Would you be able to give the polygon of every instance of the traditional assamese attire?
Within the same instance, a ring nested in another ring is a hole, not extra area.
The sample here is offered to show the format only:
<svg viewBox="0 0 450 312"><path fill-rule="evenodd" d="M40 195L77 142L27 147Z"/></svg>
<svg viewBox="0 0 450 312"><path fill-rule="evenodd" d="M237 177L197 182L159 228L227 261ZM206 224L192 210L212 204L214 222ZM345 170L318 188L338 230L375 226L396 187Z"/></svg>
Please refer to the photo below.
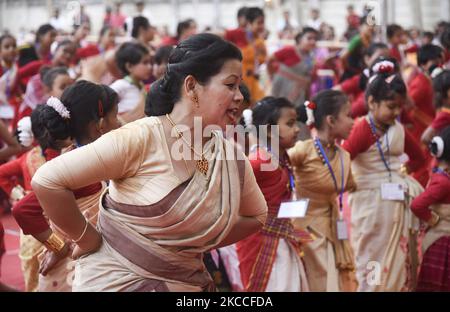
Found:
<svg viewBox="0 0 450 312"><path fill-rule="evenodd" d="M268 215L264 227L259 231L236 243L242 280L246 291L287 291L296 292L309 290L303 263L301 258L302 254L300 237L295 232L290 219L285 218L281 219L277 217L282 201L291 201L290 173L286 163L272 171L264 171L261 167L273 161L260 156L268 154L262 149L257 149L248 155L257 181L264 195L268 205Z"/></svg>
<svg viewBox="0 0 450 312"><path fill-rule="evenodd" d="M13 214L22 231L25 235L21 235L21 255L23 271L32 279L34 289L41 292L50 291L71 291L74 266L74 262L69 256L62 260L44 276L38 274L39 267L43 260L45 249L42 244L31 236L44 232L49 228L48 220L44 215L39 203L34 193L35 192L31 192L14 205ZM98 212L98 202L105 186L101 183L94 183L88 186L75 190L74 195L79 209L91 224L96 225ZM33 175L35 171L47 161L59 156L60 152L49 149L46 150L46 157L39 158L40 147L36 147L27 154L28 163L35 165L29 169L35 169L29 173ZM51 229L60 237L69 240L64 233L51 223L50 224ZM28 181L27 186L31 183Z"/></svg>
<svg viewBox="0 0 450 312"><path fill-rule="evenodd" d="M409 207L412 199L424 190L419 183L411 177L400 172L402 164L399 157L403 156L408 140L408 135L404 130L402 125L396 121L381 139L374 135L370 125L369 115L360 119L353 128L348 140L344 142L343 147L349 151L352 159L352 171L357 186L356 191L349 194L349 204L351 208L351 241L356 261L356 273L359 286L358 291L407 291L413 289L417 270L418 258L416 236L418 228L418 219L414 217ZM384 183L391 183L400 184L406 192L404 200L382 200L381 188ZM406 163L412 171L420 167L421 162L418 156ZM384 163L378 148L377 139L388 165ZM413 150L418 154L422 153L420 147L416 146ZM391 179L389 179L389 172L386 165L390 167Z"/></svg>
<svg viewBox="0 0 450 312"><path fill-rule="evenodd" d="M294 229L308 231L316 238L312 241L303 245L305 269L309 285L311 291L352 291L355 287L352 272L354 268L352 251L348 240L340 240L337 236L337 222L339 218L339 207L337 203L338 193L328 167L324 165L314 145L314 140L298 141L295 146L288 151L294 173L297 198L309 198L309 205L305 217L293 219ZM354 188L350 167L350 156L346 151L337 146L336 156L329 161L341 190L342 173L344 174L344 190L350 190ZM340 155L342 156L343 168L342 172Z"/></svg>
<svg viewBox="0 0 450 312"><path fill-rule="evenodd" d="M103 136L94 142L64 155L46 164L35 174L34 181L49 189L76 188L98 181L111 179L108 190L102 195L99 214L98 227L104 239L99 251L77 259L73 291L205 291L214 289L212 281L202 261L202 253L215 247L228 235L239 216L252 217L264 224L267 207L247 159L243 161L236 160L234 147L223 137L221 132L215 132L204 148L205 156L209 161L209 169L206 176L199 171L195 172L192 178L182 182L176 175L171 160L170 147L167 143L161 121L156 117L147 117L128 124ZM246 159L243 154L237 159Z"/></svg>
<svg viewBox="0 0 450 312"><path fill-rule="evenodd" d="M422 245L423 258L420 269L418 280L417 291L450 291L450 191L450 177L448 173L436 171L431 177L429 184L424 192L414 199L411 205L411 209L415 215L424 221L428 221L431 217L431 210L439 215L440 219L436 225L428 229L423 240Z"/></svg>
<svg viewBox="0 0 450 312"><path fill-rule="evenodd" d="M41 147L37 146L18 158L0 166L0 187L10 198L14 192L14 198L18 199L32 190L31 185L31 178L39 167L47 161L59 155L59 151L48 149L43 153ZM25 290L31 292L36 291L38 285L39 265L38 256L44 249L43 245L31 235L25 235L21 230L20 237L20 250L19 257L21 260L21 266L24 277L25 285ZM17 212L13 208L13 213Z"/></svg>
<svg viewBox="0 0 450 312"><path fill-rule="evenodd" d="M242 64L243 79L251 94L252 102L256 102L260 100L264 97L265 93L262 89L259 82L259 66L265 62L267 54L264 38L252 38L253 36L251 32L242 28L238 28L236 29L227 31L225 35L225 39L233 43L240 48L243 57Z"/></svg>

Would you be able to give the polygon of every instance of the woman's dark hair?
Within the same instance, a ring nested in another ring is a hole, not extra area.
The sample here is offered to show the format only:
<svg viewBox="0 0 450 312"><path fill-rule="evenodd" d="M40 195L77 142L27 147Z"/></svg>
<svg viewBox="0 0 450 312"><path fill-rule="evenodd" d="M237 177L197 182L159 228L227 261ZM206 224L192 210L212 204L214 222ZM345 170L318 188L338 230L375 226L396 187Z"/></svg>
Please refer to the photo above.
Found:
<svg viewBox="0 0 450 312"><path fill-rule="evenodd" d="M66 89L62 94L61 101L70 113L70 119L64 119L51 107L47 105L38 105L31 115L32 131L44 151L46 148L61 149L57 141L72 138L79 142L85 137L88 126L91 122L95 122L109 113L118 102L118 94L106 85L99 85L87 81L81 80Z"/></svg>
<svg viewBox="0 0 450 312"><path fill-rule="evenodd" d="M3 34L5 35L1 35L0 38L0 51L4 40L9 39L13 39L14 41L16 40L15 37L9 34Z"/></svg>
<svg viewBox="0 0 450 312"><path fill-rule="evenodd" d="M447 96L450 89L450 70L445 70L442 72L433 79L433 87L435 95L434 102L436 108L440 108L444 106L444 100L449 98Z"/></svg>
<svg viewBox="0 0 450 312"><path fill-rule="evenodd" d="M450 24L447 24L445 27L445 28L440 37L440 41L443 47L448 50L450 51Z"/></svg>
<svg viewBox="0 0 450 312"><path fill-rule="evenodd" d="M253 23L258 17L264 17L264 12L261 8L257 7L248 7L246 13L245 12L246 19L249 23Z"/></svg>
<svg viewBox="0 0 450 312"><path fill-rule="evenodd" d="M154 62L159 65L160 65L163 63L168 63L169 57L174 48L172 45L167 45L169 46L163 46L159 48L158 49L155 54L154 57Z"/></svg>
<svg viewBox="0 0 450 312"><path fill-rule="evenodd" d="M191 19L188 19L183 21L179 23L178 22L177 29L177 38L179 39L183 33L185 31L191 27L192 23L195 23L195 20Z"/></svg>
<svg viewBox="0 0 450 312"><path fill-rule="evenodd" d="M305 34L306 35L308 33L313 33L317 35L319 35L319 32L315 29L311 27L304 27L302 31L295 36L295 42L298 44Z"/></svg>
<svg viewBox="0 0 450 312"><path fill-rule="evenodd" d="M141 61L144 56L149 54L149 50L146 47L139 43L133 42L126 42L120 46L115 55L116 63L121 72L125 75L129 74L126 64L128 63L132 65L135 65L141 62Z"/></svg>
<svg viewBox="0 0 450 312"><path fill-rule="evenodd" d="M41 78L42 83L48 88L51 89L53 85L54 82L59 75L69 75L68 71L66 67L54 67L44 66L40 69L39 73Z"/></svg>
<svg viewBox="0 0 450 312"><path fill-rule="evenodd" d="M150 28L150 24L148 19L146 17L140 16L138 16L133 18L133 23L132 28L131 35L133 38L137 38L141 29L147 30Z"/></svg>
<svg viewBox="0 0 450 312"><path fill-rule="evenodd" d="M248 8L244 6L244 7L239 8L237 12L237 18L244 17L246 16L246 11L247 13Z"/></svg>
<svg viewBox="0 0 450 312"><path fill-rule="evenodd" d="M403 31L403 29L400 25L396 24L391 24L387 26L386 34L388 39L390 39L395 36L396 33L400 31Z"/></svg>
<svg viewBox="0 0 450 312"><path fill-rule="evenodd" d="M365 50L365 55L369 56L369 57L373 56L373 55L377 50L382 49L388 49L388 47L385 43L379 42L374 43L370 44L366 51Z"/></svg>
<svg viewBox="0 0 450 312"><path fill-rule="evenodd" d="M219 73L226 61L234 59L241 61L242 55L239 49L231 43L213 34L202 33L194 35L177 45L170 55L166 72L163 78L158 80L152 84L151 89L146 99L145 112L147 116L158 116L170 113L173 109L174 105L181 97L181 88L184 80L188 75L192 75L201 84L207 84L212 77Z"/></svg>
<svg viewBox="0 0 450 312"><path fill-rule="evenodd" d="M48 24L44 24L39 27L36 33L36 43L38 43L42 37L48 33L48 32L52 31L56 31L56 30L52 25Z"/></svg>
<svg viewBox="0 0 450 312"><path fill-rule="evenodd" d="M400 69L399 65L396 59L391 57L387 57L381 56L379 57L373 61L373 63L369 65L368 71L364 71L360 76L359 86L361 90L365 90L366 89L369 78L370 77L374 75L374 73L373 69L376 64L384 61L388 61L394 64L393 74L394 73L398 73Z"/></svg>
<svg viewBox="0 0 450 312"><path fill-rule="evenodd" d="M59 50L61 48L67 46L71 46L75 49L76 49L76 45L73 41L68 39L65 39L63 40L57 44L55 51Z"/></svg>
<svg viewBox="0 0 450 312"><path fill-rule="evenodd" d="M442 130L439 134L438 136L441 137L444 143L444 147L442 156L438 157L435 157L439 160L443 160L449 162L450 162L450 126L448 126ZM432 141L429 145L430 150L433 155L437 155L438 153L438 147L437 143L433 142Z"/></svg>
<svg viewBox="0 0 450 312"><path fill-rule="evenodd" d="M313 110L314 118L314 127L320 131L324 125L325 119L328 116L333 116L337 118L343 106L348 102L348 98L343 92L335 90L324 90L315 95L311 101L316 105L315 109ZM298 119L305 124L308 118L305 105L300 105L297 109Z"/></svg>
<svg viewBox="0 0 450 312"><path fill-rule="evenodd" d="M284 108L295 109L295 107L290 101L285 98L279 97L268 96L257 102L255 106L252 111L252 123L256 128L257 133L259 136L259 126L268 126L277 125L279 119L281 115L281 110Z"/></svg>
<svg viewBox="0 0 450 312"><path fill-rule="evenodd" d="M431 61L440 59L442 56L443 50L441 47L431 44L427 44L421 47L420 47L417 53L417 61L419 66L424 65L428 62Z"/></svg>
<svg viewBox="0 0 450 312"><path fill-rule="evenodd" d="M365 96L366 104L368 101L369 96L372 96L375 102L380 103L378 102L389 100L393 100L396 95L405 96L407 91L406 86L400 74L396 73L395 74L389 73L380 73L375 76L371 82L370 78L366 89Z"/></svg>

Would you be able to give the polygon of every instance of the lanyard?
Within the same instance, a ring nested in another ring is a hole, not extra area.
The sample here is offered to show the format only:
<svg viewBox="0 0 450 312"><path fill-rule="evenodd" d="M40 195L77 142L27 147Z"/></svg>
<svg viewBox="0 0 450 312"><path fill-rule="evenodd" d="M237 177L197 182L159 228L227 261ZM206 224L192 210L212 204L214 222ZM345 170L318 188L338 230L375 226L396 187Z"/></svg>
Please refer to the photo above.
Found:
<svg viewBox="0 0 450 312"><path fill-rule="evenodd" d="M290 167L286 165L285 167L288 169L289 181L290 188L294 197L294 201L296 196L295 189L295 179L292 171ZM278 156L273 153L272 153L270 148L268 147L261 146L257 144L254 144L250 149L250 153L253 153L258 147L262 147L263 148L273 157L277 160L280 166L282 166L282 164Z"/></svg>
<svg viewBox="0 0 450 312"><path fill-rule="evenodd" d="M326 164L331 175L334 183L336 192L339 193L339 207L340 217L342 220L343 206L344 183L344 167L342 154L339 150L340 161L341 165L341 190L339 191L337 180L336 176L329 160L327 156L319 139L315 137L315 143L316 145L319 149L325 163Z"/></svg>
<svg viewBox="0 0 450 312"><path fill-rule="evenodd" d="M382 160L389 174L389 181L392 181L392 176L389 158L387 161L382 149L380 141L376 133L375 125L373 120L371 116L369 116L369 120L371 129L373 134L376 138L377 147ZM387 153L388 159L390 156L390 148L389 144L388 131L386 131L385 138L386 136Z"/></svg>

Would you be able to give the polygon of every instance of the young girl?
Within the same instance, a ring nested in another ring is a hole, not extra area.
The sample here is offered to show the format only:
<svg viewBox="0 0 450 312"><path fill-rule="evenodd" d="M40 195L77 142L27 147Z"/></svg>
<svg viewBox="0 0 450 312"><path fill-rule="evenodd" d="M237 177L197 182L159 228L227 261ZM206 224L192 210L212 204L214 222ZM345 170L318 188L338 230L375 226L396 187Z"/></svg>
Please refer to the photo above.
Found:
<svg viewBox="0 0 450 312"><path fill-rule="evenodd" d="M0 89L0 118L10 120L14 118L14 109L21 101L20 97L21 93L20 88L18 88L17 80L18 74L18 67L16 62L17 54L16 39L10 35L4 35L0 37Z"/></svg>
<svg viewBox="0 0 450 312"><path fill-rule="evenodd" d="M308 231L314 239L303 246L305 267L309 285L311 291L329 291L352 290L350 271L354 269L352 252L347 237L345 222L343 218L343 193L354 188L350 167L350 157L347 152L337 145L337 141L347 138L353 125L353 120L350 115L351 111L350 103L345 95L339 91L327 90L318 93L311 102L307 102L300 107L300 120L317 130L317 135L312 139L297 142L295 146L288 152L294 172L297 198L309 198L309 206L304 218L295 219L293 223L296 230Z"/></svg>
<svg viewBox="0 0 450 312"><path fill-rule="evenodd" d="M50 98L46 105L38 106L32 115L32 124L33 132L45 151L51 150L56 151L45 156L47 160L58 156L62 148L70 145L73 137L76 146L84 145L94 141L103 134L118 127L117 114L117 94L107 86L98 85L84 81L80 81L64 91L60 101L55 98ZM73 264L69 254L70 241L66 237L64 233L52 225L50 227L42 214L42 210L33 192L26 196L15 205L13 213L14 217L25 234L30 234L40 241L47 247L47 251L39 256L40 260L39 279L38 287L39 291L71 291ZM75 191L75 196L80 209L91 223L95 225L97 220L98 200L103 188L102 184L96 183Z"/></svg>
<svg viewBox="0 0 450 312"><path fill-rule="evenodd" d="M417 181L407 175L405 171L414 172L423 164L425 159L421 149L398 121L406 95L406 87L400 76L391 71L377 74L369 79L366 94L366 100L369 111L368 115L358 120L350 136L343 146L350 153L352 160L352 170L357 186L356 191L350 194L349 199L351 210L351 240L356 259L356 273L359 285L358 291L405 291L413 288L417 258L415 236L415 221L409 208L412 197L417 196L423 189ZM406 152L410 158L403 168L401 160Z"/></svg>
<svg viewBox="0 0 450 312"><path fill-rule="evenodd" d="M125 43L120 47L116 53L116 61L119 68L125 77L114 82L110 87L118 93L119 97L119 116L126 122L134 121L144 116L144 106L143 108L145 90L143 82L149 78L152 72L151 57L147 48L139 43L133 43ZM139 112L135 111L140 108L141 108Z"/></svg>
<svg viewBox="0 0 450 312"><path fill-rule="evenodd" d="M34 147L30 151L18 158L0 166L0 187L14 203L31 191L31 179L38 168L48 160L57 156L61 152L45 147L46 143L38 140L39 146ZM20 254L21 264L24 275L26 291L37 291L39 263L37 257L42 252L42 244L31 236L21 233L20 240ZM67 70L61 66L54 68L47 68L43 78L43 82L49 96L60 98L65 88L73 82L68 75ZM25 117L18 122L19 140L22 146L29 147L33 144L33 138L38 136L31 131L31 124L30 117Z"/></svg>
<svg viewBox="0 0 450 312"><path fill-rule="evenodd" d="M43 67L38 75L35 75L28 84L23 103L21 104L16 113L15 121L12 123L15 125L17 121L31 114L32 110L36 108L39 104L45 103L48 98L52 96L59 98L66 87L73 83L72 79L69 75L67 67Z"/></svg>
<svg viewBox="0 0 450 312"><path fill-rule="evenodd" d="M450 277L449 273L450 267L450 174L450 126L444 129L439 135L433 138L430 146L431 152L438 162L438 166L434 168L430 182L424 192L414 199L411 205L411 209L415 215L429 226L422 243L423 258L418 279L417 291L450 291Z"/></svg>
<svg viewBox="0 0 450 312"><path fill-rule="evenodd" d="M36 33L35 44L27 44L23 46L19 47L19 66L22 67L29 63L34 61L41 60L48 63L51 59L51 47L57 36L57 32L55 28L49 24L44 24L39 27Z"/></svg>
<svg viewBox="0 0 450 312"><path fill-rule="evenodd" d="M314 67L314 56L313 54L316 44L318 33L314 28L307 27L295 37L296 46L287 46L276 52L271 59L277 61L280 65L273 79L272 92L274 96L284 97L290 100L297 107L303 104L308 95L311 82L312 74Z"/></svg>
<svg viewBox="0 0 450 312"><path fill-rule="evenodd" d="M253 111L253 124L257 129L259 137L268 133L268 138L264 144L262 140L252 147L249 156L250 161L258 184L261 189L268 204L268 215L264 227L256 233L237 243L237 251L239 259L241 275L244 287L248 291L309 291L301 256L300 242L289 219L282 219L278 218L279 209L282 202L290 201L293 189L293 177L288 156L285 152L295 144L299 131L296 121L297 115L294 106L287 100L283 98L266 97L257 104ZM272 146L270 140L270 129L265 133L258 131L260 126L279 126L279 147ZM264 164L268 164L275 160L278 166L274 171L264 171Z"/></svg>
<svg viewBox="0 0 450 312"><path fill-rule="evenodd" d="M241 49L243 56L243 80L249 89L252 96L253 104L264 97L264 92L259 84L259 66L265 62L267 54L266 48L263 36L265 30L264 25L265 18L263 10L257 7L251 7L246 10L247 29L240 29L234 30L225 34L225 39L231 41Z"/></svg>
<svg viewBox="0 0 450 312"><path fill-rule="evenodd" d="M438 133L446 127L450 125L450 70L444 70L433 79L433 88L435 93L434 97L435 101L434 101L437 112L436 116L431 124L424 132L421 138L422 142L427 145L430 143L432 138Z"/></svg>

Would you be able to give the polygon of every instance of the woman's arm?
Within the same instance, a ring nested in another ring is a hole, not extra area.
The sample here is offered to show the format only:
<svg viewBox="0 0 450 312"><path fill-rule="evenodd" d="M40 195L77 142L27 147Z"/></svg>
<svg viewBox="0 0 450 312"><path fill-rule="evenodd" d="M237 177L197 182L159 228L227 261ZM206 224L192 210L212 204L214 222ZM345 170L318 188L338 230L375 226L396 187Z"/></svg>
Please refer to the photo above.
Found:
<svg viewBox="0 0 450 312"><path fill-rule="evenodd" d="M260 230L263 224L257 219L253 217L249 217L239 216L237 221L232 228L229 234L221 241L219 245L213 248L219 248L227 246L235 243Z"/></svg>
<svg viewBox="0 0 450 312"><path fill-rule="evenodd" d="M98 247L101 241L100 234L86 220L78 208L73 191L94 183L106 180L113 180L132 176L140 166L145 150L149 145L149 134L141 131L136 127L124 128L108 133L95 142L64 154L48 162L38 169L32 180L32 186L41 205L50 220L73 240L81 239L78 245L84 252L94 251Z"/></svg>
<svg viewBox="0 0 450 312"><path fill-rule="evenodd" d="M241 172L244 176L244 181L241 194L240 207L238 219L228 234L220 243L216 248L217 248L229 245L241 240L256 232L264 225L267 214L267 204L263 195L258 185L257 185L255 177L249 161L245 159L245 172Z"/></svg>

